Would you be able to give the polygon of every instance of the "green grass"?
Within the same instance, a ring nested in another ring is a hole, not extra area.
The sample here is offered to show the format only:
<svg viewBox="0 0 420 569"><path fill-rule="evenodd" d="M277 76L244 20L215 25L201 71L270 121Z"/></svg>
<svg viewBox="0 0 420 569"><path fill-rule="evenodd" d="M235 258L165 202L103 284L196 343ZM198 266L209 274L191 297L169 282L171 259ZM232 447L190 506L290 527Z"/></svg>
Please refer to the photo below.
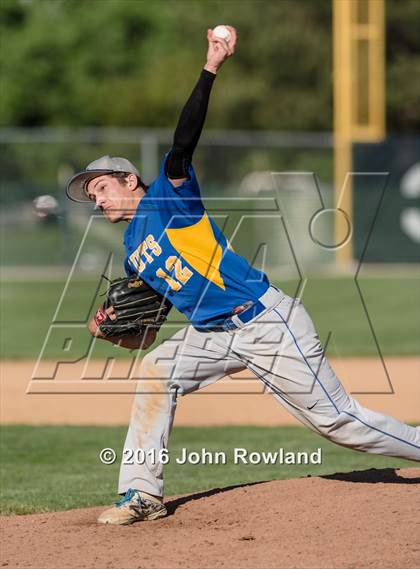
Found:
<svg viewBox="0 0 420 569"><path fill-rule="evenodd" d="M232 485L271 480L377 468L413 467L413 462L360 453L339 447L301 427L245 427L175 428L170 441L171 462L165 467L166 496L195 492ZM114 448L120 457L125 435L126 427L35 426L20 425L1 427L1 487L0 514L22 514L107 504L115 500L119 465L118 461L111 466L102 465L98 456L101 449L105 447ZM322 446L323 465L235 465L231 459L234 447L244 447L251 451L276 451L280 446L286 450L313 452ZM200 451L203 447L211 451L226 451L228 458L227 465L177 465L175 459L180 454L182 446L191 451Z"/></svg>
<svg viewBox="0 0 420 569"><path fill-rule="evenodd" d="M309 279L303 293L303 302L314 321L323 343L332 334L328 349L328 355L377 355L377 348L353 278L322 277ZM58 280L40 281L5 281L1 287L1 312L2 316L1 353L3 358L33 358L38 357L65 283ZM403 274L394 276L372 276L360 278L360 285L377 339L384 355L404 355L417 354L419 342L419 282L414 274ZM79 328L64 328L49 341L44 357L64 359L68 361L81 357L86 353L90 339L84 324L90 313L91 305L97 306L104 298L95 297L96 283L90 280L75 280L70 285L58 319L62 322L80 322ZM123 350L116 350L108 342L97 342L93 357L124 357L130 354ZM159 335L160 341L172 335L177 329L185 324L185 319L174 310L169 321L174 323L174 327L163 327ZM286 280L275 284L292 295L297 289L297 281ZM63 353L62 347L65 338L70 336L74 339L70 351Z"/></svg>

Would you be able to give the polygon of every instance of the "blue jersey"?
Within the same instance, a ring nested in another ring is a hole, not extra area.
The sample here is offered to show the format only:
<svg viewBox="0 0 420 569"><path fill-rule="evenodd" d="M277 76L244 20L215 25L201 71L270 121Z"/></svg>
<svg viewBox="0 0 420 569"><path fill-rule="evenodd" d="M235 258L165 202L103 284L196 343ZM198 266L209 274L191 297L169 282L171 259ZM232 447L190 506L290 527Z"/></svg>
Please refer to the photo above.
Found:
<svg viewBox="0 0 420 569"><path fill-rule="evenodd" d="M200 196L200 189L193 167L189 166L189 179L175 189L165 174L165 156L158 176L139 203L136 213L125 231L124 242L127 254L125 264L126 274L139 276L153 288L168 298L174 306L190 320L193 326L204 328L219 324L232 315L234 308L250 301L255 302L269 287L267 276L262 272L252 267L245 258L235 253L220 229L205 209Z"/></svg>

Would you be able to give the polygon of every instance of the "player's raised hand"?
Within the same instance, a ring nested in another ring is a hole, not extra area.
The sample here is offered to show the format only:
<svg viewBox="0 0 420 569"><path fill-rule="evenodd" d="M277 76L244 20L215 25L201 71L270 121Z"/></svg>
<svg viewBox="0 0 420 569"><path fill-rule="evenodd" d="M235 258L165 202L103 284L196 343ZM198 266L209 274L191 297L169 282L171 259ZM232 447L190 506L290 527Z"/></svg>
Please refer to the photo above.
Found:
<svg viewBox="0 0 420 569"><path fill-rule="evenodd" d="M233 55L237 40L237 33L235 27L224 25L226 26L217 26L214 31L211 29L207 30L208 47L207 56L207 62L204 68L212 73L216 73L226 59ZM221 28L222 33L215 33ZM228 33L223 33L226 29Z"/></svg>

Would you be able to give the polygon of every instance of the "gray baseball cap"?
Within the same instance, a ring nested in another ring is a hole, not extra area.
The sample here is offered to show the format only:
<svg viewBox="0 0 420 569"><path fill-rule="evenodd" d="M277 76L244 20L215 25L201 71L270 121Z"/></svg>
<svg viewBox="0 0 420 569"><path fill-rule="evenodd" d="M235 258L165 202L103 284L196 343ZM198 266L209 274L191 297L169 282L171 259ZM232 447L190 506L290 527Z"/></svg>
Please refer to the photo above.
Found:
<svg viewBox="0 0 420 569"><path fill-rule="evenodd" d="M86 168L86 169L74 175L69 181L66 188L66 195L72 200L78 202L87 202L89 199L85 191L85 187L89 181L99 176L119 172L132 173L140 178L140 174L136 167L127 159L119 157L111 157L106 155L90 163Z"/></svg>

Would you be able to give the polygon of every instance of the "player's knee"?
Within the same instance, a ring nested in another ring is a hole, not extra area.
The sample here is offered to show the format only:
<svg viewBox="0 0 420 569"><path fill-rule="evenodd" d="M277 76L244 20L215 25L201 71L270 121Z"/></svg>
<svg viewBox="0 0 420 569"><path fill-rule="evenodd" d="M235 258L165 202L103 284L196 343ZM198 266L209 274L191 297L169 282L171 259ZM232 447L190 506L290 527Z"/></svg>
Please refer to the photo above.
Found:
<svg viewBox="0 0 420 569"><path fill-rule="evenodd" d="M147 354L142 360L139 372L139 381L137 391L143 393L163 394L167 392L169 387L168 384L168 379L166 371L166 366L157 364L156 359L152 354Z"/></svg>
<svg viewBox="0 0 420 569"><path fill-rule="evenodd" d="M336 415L332 416L321 415L313 421L314 426L318 433L331 440L336 436L340 426L340 417L337 413Z"/></svg>
<svg viewBox="0 0 420 569"><path fill-rule="evenodd" d="M154 378L158 377L158 366L156 362L156 358L151 354L148 354L142 358L140 369L141 377L143 378L147 377L148 378Z"/></svg>
<svg viewBox="0 0 420 569"><path fill-rule="evenodd" d="M319 433L326 438L335 443L341 445L345 444L348 439L348 433L346 427L351 420L347 415L340 413L335 416L328 419L323 418L316 424L316 428Z"/></svg>
<svg viewBox="0 0 420 569"><path fill-rule="evenodd" d="M167 381L170 377L169 369L165 362L158 362L158 358L151 352L145 356L142 360L140 368L140 378L158 382L162 381L163 382Z"/></svg>

